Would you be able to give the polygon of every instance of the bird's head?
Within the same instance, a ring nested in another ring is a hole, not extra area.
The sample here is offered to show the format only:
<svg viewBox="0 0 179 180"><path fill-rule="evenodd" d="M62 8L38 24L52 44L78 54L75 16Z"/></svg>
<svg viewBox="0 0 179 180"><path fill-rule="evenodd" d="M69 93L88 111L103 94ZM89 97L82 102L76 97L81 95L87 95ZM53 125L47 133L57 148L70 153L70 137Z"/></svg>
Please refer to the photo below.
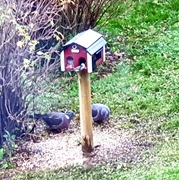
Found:
<svg viewBox="0 0 179 180"><path fill-rule="evenodd" d="M65 114L68 115L71 120L74 118L75 114L73 111L69 111Z"/></svg>
<svg viewBox="0 0 179 180"><path fill-rule="evenodd" d="M109 113L110 113L109 109L103 108L102 107L101 113L102 117L103 115L105 119L109 117Z"/></svg>

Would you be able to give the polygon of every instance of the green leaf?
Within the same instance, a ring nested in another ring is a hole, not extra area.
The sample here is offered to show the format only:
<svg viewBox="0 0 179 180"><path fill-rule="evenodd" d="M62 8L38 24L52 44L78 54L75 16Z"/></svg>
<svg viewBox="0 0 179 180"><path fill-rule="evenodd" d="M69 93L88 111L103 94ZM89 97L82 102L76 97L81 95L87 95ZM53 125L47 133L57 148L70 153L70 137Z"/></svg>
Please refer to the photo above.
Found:
<svg viewBox="0 0 179 180"><path fill-rule="evenodd" d="M7 162L4 162L2 167L3 169L7 169L9 166Z"/></svg>
<svg viewBox="0 0 179 180"><path fill-rule="evenodd" d="M2 147L0 150L0 159L1 161L4 157L4 149Z"/></svg>
<svg viewBox="0 0 179 180"><path fill-rule="evenodd" d="M50 55L46 54L45 53L45 58L48 60L50 60Z"/></svg>
<svg viewBox="0 0 179 180"><path fill-rule="evenodd" d="M28 42L31 38L30 36L26 35L25 38Z"/></svg>
<svg viewBox="0 0 179 180"><path fill-rule="evenodd" d="M11 139L14 140L15 140L15 135L11 135Z"/></svg>
<svg viewBox="0 0 179 180"><path fill-rule="evenodd" d="M52 27L54 27L54 25L55 25L53 20L50 21Z"/></svg>

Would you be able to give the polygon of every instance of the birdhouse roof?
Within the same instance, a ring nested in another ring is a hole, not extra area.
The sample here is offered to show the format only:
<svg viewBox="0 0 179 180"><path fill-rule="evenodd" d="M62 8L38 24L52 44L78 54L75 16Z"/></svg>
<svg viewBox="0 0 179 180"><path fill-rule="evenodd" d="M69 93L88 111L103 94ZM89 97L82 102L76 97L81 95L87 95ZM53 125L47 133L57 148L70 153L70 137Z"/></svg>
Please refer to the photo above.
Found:
<svg viewBox="0 0 179 180"><path fill-rule="evenodd" d="M87 51L88 52L92 55L93 54L102 47L106 44L106 42L100 33L94 31L90 29L89 30L82 32L78 34L64 45L64 47L65 47L71 44L76 44L81 46L85 48Z"/></svg>

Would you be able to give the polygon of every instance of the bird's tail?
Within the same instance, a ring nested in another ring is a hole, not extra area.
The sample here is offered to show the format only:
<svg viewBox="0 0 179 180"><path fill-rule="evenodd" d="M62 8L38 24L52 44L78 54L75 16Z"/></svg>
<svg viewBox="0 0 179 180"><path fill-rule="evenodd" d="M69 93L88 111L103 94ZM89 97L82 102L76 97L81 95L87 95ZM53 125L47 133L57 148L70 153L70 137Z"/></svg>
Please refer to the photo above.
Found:
<svg viewBox="0 0 179 180"><path fill-rule="evenodd" d="M38 120L43 116L41 114L37 114L33 113L35 114L31 114L27 116L32 119Z"/></svg>

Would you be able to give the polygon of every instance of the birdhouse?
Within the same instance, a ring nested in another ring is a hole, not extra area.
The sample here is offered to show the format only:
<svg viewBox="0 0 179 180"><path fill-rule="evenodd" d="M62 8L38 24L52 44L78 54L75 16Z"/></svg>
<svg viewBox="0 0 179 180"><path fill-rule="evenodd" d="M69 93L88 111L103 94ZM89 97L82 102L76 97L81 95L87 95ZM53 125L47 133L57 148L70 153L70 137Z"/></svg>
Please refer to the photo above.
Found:
<svg viewBox="0 0 179 180"><path fill-rule="evenodd" d="M100 63L101 64L104 60L105 62L105 46L106 42L100 33L98 33L90 29L89 30L82 32L78 34L69 41L63 46L63 50L61 53L61 71L78 71L82 70L82 71L90 73L94 71Z"/></svg>

